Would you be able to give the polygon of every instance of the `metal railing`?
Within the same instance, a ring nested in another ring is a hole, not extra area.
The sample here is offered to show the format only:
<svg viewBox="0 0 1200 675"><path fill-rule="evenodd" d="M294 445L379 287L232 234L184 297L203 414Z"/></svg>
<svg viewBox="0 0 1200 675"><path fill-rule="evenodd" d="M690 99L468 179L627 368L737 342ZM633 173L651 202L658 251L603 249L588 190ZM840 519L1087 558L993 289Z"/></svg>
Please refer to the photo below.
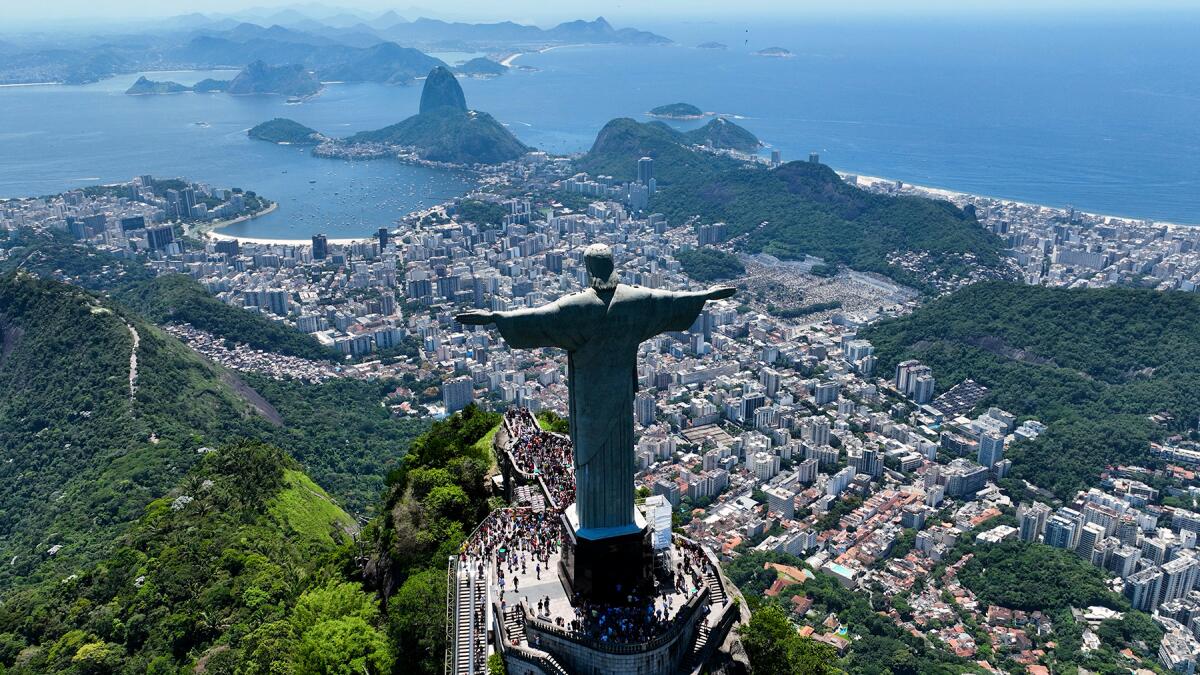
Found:
<svg viewBox="0 0 1200 675"><path fill-rule="evenodd" d="M700 607L707 603L710 592L707 588L701 588L699 592L694 596L681 608L665 631L652 639L638 643L605 642L592 638L587 635L568 630L541 619L530 612L524 602L519 603L525 616L527 633L531 626L538 631L550 634L602 652L616 654L635 654L657 649L677 639L687 626L694 618Z"/></svg>
<svg viewBox="0 0 1200 675"><path fill-rule="evenodd" d="M457 607L457 576L458 562L456 556L449 556L447 579L446 608L446 647L444 663L444 671L447 675L451 675L454 667L454 653L457 642L457 632L455 611Z"/></svg>

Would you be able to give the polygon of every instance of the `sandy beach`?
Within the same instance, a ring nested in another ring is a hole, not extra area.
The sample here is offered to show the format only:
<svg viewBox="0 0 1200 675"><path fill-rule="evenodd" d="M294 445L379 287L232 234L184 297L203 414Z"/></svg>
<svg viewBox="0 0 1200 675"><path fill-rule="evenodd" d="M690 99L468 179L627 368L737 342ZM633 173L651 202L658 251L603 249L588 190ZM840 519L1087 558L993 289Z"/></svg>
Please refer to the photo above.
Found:
<svg viewBox="0 0 1200 675"><path fill-rule="evenodd" d="M568 45L558 45L546 47L540 49L529 51L520 51L509 55L500 61L500 64L507 67L512 67L516 59L524 54L533 53L545 53L553 50L571 47L587 46L583 44L570 44Z"/></svg>
<svg viewBox="0 0 1200 675"><path fill-rule="evenodd" d="M1014 199L965 192L942 188L921 185L901 180L904 185L927 193L933 196L949 200L954 199L988 199L1019 206L1046 209L1065 212L1065 208L1027 202ZM1193 225L1128 216L1097 213L1076 209L1077 213L1096 218L1122 221L1141 222L1150 222L1173 229L1178 228L1193 228L1200 225ZM889 183L893 184L899 179L895 179L857 174L847 171L836 171L843 178L850 175L857 176L859 185L871 186L877 183Z"/></svg>
<svg viewBox="0 0 1200 675"><path fill-rule="evenodd" d="M244 243L250 243L266 245L284 245L297 246L306 245L311 246L311 239L279 239L260 237L231 235L219 232L221 228L255 219L273 212L278 209L278 203L274 202L268 208L256 213L200 226L192 230L189 234L196 235L216 241L229 240L234 240ZM330 239L329 243L342 245L372 239L371 235L358 238Z"/></svg>
<svg viewBox="0 0 1200 675"><path fill-rule="evenodd" d="M204 236L215 241L234 240L244 243L250 243L264 245L303 246L312 246L312 239L273 239L269 238L237 236L225 234L215 231L207 231ZM367 237L343 239L328 239L329 244L348 245L360 241L369 240L373 237Z"/></svg>

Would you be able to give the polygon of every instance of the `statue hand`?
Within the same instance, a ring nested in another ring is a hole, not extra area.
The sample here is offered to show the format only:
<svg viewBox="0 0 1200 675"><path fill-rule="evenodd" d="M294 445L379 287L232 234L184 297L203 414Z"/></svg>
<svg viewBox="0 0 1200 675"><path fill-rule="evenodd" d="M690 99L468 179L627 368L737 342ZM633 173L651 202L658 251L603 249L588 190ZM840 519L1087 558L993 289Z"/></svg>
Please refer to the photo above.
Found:
<svg viewBox="0 0 1200 675"><path fill-rule="evenodd" d="M466 325L485 325L493 323L495 320L494 313L486 311L471 311L469 312L461 313L455 316L455 320L460 323Z"/></svg>
<svg viewBox="0 0 1200 675"><path fill-rule="evenodd" d="M710 300L715 300L728 298L732 296L736 293L736 288L725 286L714 286L706 291L707 299Z"/></svg>

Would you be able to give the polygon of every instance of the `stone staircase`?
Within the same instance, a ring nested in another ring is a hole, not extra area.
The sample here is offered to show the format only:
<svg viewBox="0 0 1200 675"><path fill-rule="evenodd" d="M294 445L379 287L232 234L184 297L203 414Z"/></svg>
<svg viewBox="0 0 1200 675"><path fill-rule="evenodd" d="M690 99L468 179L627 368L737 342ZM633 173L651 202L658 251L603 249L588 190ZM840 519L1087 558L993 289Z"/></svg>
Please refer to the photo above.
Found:
<svg viewBox="0 0 1200 675"><path fill-rule="evenodd" d="M707 567L703 573L705 584L710 592L710 601L713 606L721 606L727 601L728 597L721 584L717 573Z"/></svg>
<svg viewBox="0 0 1200 675"><path fill-rule="evenodd" d="M516 641L522 643L526 641L525 622L519 606L510 608L504 612L503 618L505 635L509 643Z"/></svg>
<svg viewBox="0 0 1200 675"><path fill-rule="evenodd" d="M690 654L683 670L683 672L689 673L694 672L702 665L707 655L706 652L711 630L706 620L700 623Z"/></svg>

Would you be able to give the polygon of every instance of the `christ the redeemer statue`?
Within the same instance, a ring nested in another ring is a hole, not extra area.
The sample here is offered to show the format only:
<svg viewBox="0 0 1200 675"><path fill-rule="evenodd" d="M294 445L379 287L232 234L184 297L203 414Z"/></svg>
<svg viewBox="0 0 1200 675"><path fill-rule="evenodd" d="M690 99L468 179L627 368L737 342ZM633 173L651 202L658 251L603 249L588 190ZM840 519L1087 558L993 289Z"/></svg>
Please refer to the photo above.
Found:
<svg viewBox="0 0 1200 675"><path fill-rule="evenodd" d="M462 324L483 325L494 323L510 347L524 349L555 347L568 351L569 413L570 435L573 442L576 485L577 535L592 541L638 533L634 510L634 431L633 402L636 385L636 357L639 343L663 332L687 330L695 321L706 301L731 297L736 289L719 287L699 292L672 292L619 284L610 247L596 244L585 249L585 265L591 280L591 287L537 308L498 312L472 311L455 317Z"/></svg>

